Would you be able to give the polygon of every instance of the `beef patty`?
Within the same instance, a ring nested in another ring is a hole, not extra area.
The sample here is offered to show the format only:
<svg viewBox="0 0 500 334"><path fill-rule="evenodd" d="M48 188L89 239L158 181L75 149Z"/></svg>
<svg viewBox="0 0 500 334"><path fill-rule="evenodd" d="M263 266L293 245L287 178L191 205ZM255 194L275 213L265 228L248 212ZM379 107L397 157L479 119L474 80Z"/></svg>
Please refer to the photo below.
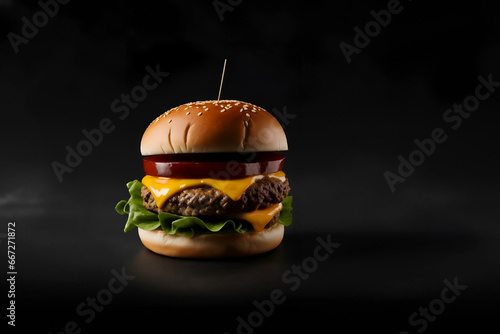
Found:
<svg viewBox="0 0 500 334"><path fill-rule="evenodd" d="M224 216L230 213L241 212L248 212L268 208L270 205L282 202L288 194L290 190L288 179L283 182L277 179L264 177L247 188L238 201L234 201L227 195L217 189L210 186L200 186L189 188L177 193L167 200L162 208L158 208L151 193L144 185L141 190L141 195L143 199L143 204L146 209L157 212L166 212L186 216Z"/></svg>

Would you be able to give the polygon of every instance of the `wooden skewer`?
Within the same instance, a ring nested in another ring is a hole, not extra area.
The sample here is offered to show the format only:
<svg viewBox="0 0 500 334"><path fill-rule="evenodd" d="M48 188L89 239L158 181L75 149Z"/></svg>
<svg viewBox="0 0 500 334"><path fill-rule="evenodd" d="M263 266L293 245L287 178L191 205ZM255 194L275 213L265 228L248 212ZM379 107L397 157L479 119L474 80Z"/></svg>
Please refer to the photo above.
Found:
<svg viewBox="0 0 500 334"><path fill-rule="evenodd" d="M223 70L221 80L219 91L218 98L217 102L219 102L221 94L222 88L225 72L226 67L227 59L225 59L223 67Z"/></svg>

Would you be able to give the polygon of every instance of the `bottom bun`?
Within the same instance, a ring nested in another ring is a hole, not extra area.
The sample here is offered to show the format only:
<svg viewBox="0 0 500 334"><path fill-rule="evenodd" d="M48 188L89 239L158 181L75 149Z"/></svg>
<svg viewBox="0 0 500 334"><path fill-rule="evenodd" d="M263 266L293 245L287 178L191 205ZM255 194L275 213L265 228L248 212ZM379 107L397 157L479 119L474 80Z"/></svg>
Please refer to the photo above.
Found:
<svg viewBox="0 0 500 334"><path fill-rule="evenodd" d="M275 248L281 243L284 233L284 226L278 223L272 227L259 232L252 231L241 234L233 232L220 232L208 234L203 234L191 237L187 237L183 235L170 235L159 229L149 231L138 229L140 238L145 247L158 254L172 257L183 258L220 258L249 256L267 252Z"/></svg>

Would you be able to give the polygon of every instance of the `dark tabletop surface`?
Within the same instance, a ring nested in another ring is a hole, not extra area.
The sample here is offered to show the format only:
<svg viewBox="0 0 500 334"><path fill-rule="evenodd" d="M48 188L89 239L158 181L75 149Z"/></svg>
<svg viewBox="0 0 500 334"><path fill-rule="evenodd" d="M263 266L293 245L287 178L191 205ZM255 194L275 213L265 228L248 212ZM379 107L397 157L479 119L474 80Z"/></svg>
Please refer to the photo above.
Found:
<svg viewBox="0 0 500 334"><path fill-rule="evenodd" d="M275 250L263 255L242 259L218 260L188 260L169 258L154 254L142 246L135 231L124 234L122 230L125 218L115 213L111 201L99 196L84 203L95 208L92 212L81 212L81 206L75 198L60 201L65 212L57 215L40 207L39 215L17 219L18 298L18 320L22 328L36 323L41 332L60 332L73 320L83 332L140 331L160 326L176 332L246 333L250 329L241 326L238 317L256 325L255 332L339 331L344 333L383 332L387 333L416 332L423 327L424 317L419 314L410 325L408 317L434 301L433 308L439 313L434 320L427 322L426 332L487 332L496 311L500 280L498 229L486 212L472 224L465 224L465 214L481 210L482 198L473 199L466 209L453 205L439 215L435 212L413 212L395 223L408 226L418 213L418 223L414 229L389 227L381 221L362 222L366 230L354 228L361 222L331 219L329 228L312 231L307 227L323 217L304 214L308 204L299 202L302 195L295 196L295 221L287 230L283 243ZM247 318L276 293L280 295L272 308L266 303L269 316ZM453 299L441 313L439 302L443 288L457 286L456 300L452 292L444 292L446 300ZM97 304L95 312L88 298L100 298L105 305ZM108 289L120 289L108 300ZM119 276L124 280L118 280L109 288L110 281ZM319 245L323 245L321 252L315 253Z"/></svg>

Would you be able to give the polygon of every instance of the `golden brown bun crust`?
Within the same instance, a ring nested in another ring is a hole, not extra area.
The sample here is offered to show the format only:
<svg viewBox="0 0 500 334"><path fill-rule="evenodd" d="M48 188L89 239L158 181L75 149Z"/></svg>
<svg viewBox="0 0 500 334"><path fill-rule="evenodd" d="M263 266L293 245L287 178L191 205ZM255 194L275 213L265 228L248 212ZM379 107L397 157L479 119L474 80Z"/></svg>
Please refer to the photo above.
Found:
<svg viewBox="0 0 500 334"><path fill-rule="evenodd" d="M155 253L172 257L185 258L220 258L249 256L267 252L275 248L281 243L284 233L284 226L278 223L274 226L259 232L247 232L243 234L239 234L234 232L220 232L190 237L176 234L170 235L158 229L149 231L138 229L140 239L147 248Z"/></svg>
<svg viewBox="0 0 500 334"><path fill-rule="evenodd" d="M148 127L143 135L141 143L141 152L143 156L159 154L188 153L244 152L263 151L284 151L288 149L285 133L277 120L264 109L249 103L233 100L221 100L219 101L202 101L189 103L170 109L155 119Z"/></svg>

